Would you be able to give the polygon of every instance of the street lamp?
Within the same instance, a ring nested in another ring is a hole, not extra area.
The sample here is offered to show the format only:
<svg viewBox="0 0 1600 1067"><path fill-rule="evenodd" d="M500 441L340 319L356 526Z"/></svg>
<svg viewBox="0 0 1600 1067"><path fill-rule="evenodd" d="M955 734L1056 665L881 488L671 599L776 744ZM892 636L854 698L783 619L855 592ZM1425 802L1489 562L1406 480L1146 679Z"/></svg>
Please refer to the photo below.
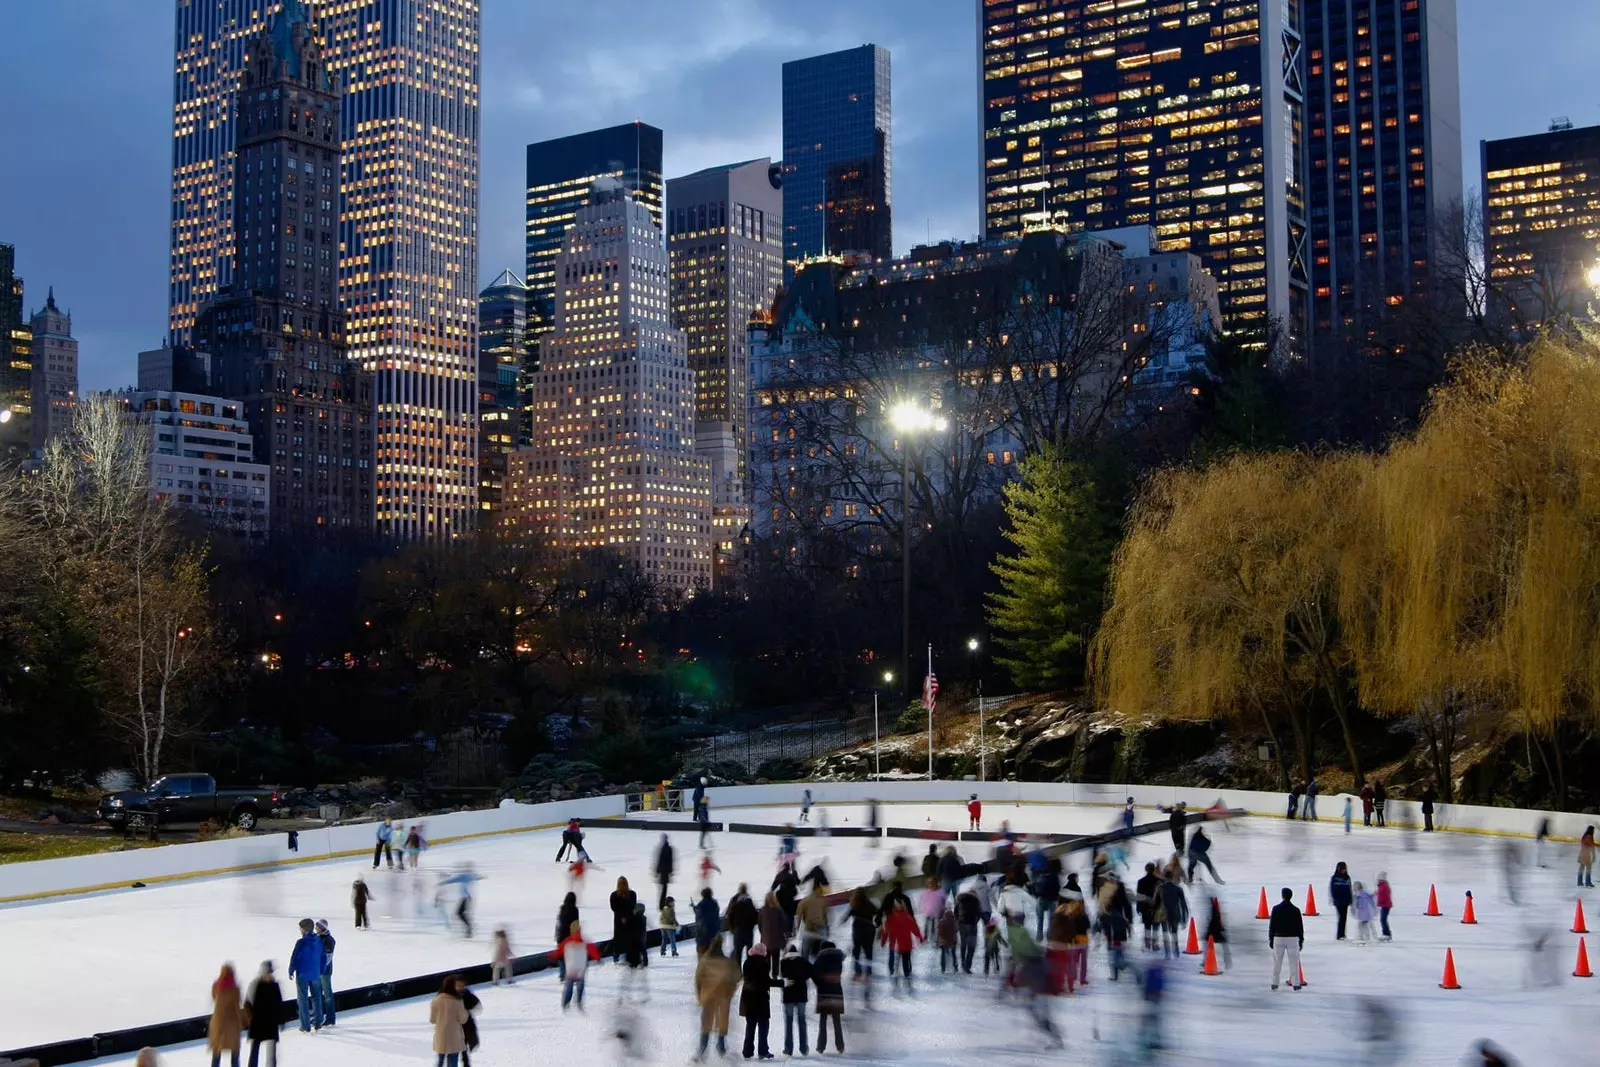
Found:
<svg viewBox="0 0 1600 1067"><path fill-rule="evenodd" d="M980 720L980 782L986 781L986 752L984 714L984 705L981 672L977 677L977 693L978 709ZM967 650L976 656L980 649L980 640L976 637L971 637L967 643Z"/></svg>
<svg viewBox="0 0 1600 1067"><path fill-rule="evenodd" d="M875 685L873 689L874 707L874 738L875 778L881 780L881 761L879 723L879 690ZM891 686L894 681L894 671L884 671L882 678L885 687Z"/></svg>
<svg viewBox="0 0 1600 1067"><path fill-rule="evenodd" d="M915 401L907 399L894 404L889 411L889 423L900 434L903 465L902 476L902 566L903 573L902 606L902 683L908 686L911 678L910 661L910 598L911 576L910 537L911 520L909 497L910 471L910 455L909 438L916 433L943 432L949 427L945 418L919 406Z"/></svg>

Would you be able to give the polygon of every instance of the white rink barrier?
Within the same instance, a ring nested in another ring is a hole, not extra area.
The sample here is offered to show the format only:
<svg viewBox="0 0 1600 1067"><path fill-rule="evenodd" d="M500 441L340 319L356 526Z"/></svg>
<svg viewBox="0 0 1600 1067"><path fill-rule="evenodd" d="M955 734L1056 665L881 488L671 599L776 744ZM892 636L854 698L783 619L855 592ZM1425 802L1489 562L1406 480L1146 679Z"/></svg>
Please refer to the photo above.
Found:
<svg viewBox="0 0 1600 1067"><path fill-rule="evenodd" d="M0 864L0 904L127 888L135 882L151 883L212 876L369 854L375 845L375 822L300 831L298 853L289 853L285 832L14 864ZM893 824L893 804L964 803L975 793L985 803L984 828L999 827L1005 807L1020 804L1078 804L1120 809L1130 795L1147 818L1149 810L1183 801L1193 810L1217 803L1264 817L1283 817L1287 804L1284 793L1117 784L937 781L799 783L708 788L707 795L713 820L728 808L799 806L804 789L811 789L814 805L858 804L874 798L885 805L879 822ZM595 822L626 815L626 797L619 795L528 805L524 804L398 821L406 825L423 821L429 841L436 844L482 836L523 832L560 826L572 817ZM1600 816L1438 803L1434 823L1441 830L1532 837L1541 818L1549 817L1555 840L1576 841L1587 824L1600 823ZM1391 827L1421 827L1418 801L1390 799L1387 820ZM1317 799L1320 822L1341 821L1344 795L1326 793ZM1360 820L1360 799L1354 797L1354 819ZM1108 810L1108 827L1117 818Z"/></svg>

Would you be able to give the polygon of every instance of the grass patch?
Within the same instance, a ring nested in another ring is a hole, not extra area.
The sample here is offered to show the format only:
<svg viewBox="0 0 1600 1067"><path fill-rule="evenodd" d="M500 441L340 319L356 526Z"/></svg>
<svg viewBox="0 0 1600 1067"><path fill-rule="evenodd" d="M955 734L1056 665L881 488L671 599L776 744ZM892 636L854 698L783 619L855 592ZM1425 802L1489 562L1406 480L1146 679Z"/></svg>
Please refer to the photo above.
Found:
<svg viewBox="0 0 1600 1067"><path fill-rule="evenodd" d="M129 847L149 847L151 843L138 841L128 842L117 836L87 836L19 833L0 833L0 864L55 859L73 856L102 853Z"/></svg>

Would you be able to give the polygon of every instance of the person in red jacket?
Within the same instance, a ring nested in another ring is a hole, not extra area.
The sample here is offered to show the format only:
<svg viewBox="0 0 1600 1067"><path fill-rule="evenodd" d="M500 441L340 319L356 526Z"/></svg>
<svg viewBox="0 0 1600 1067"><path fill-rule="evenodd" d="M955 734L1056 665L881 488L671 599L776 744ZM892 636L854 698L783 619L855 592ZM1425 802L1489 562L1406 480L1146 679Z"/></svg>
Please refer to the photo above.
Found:
<svg viewBox="0 0 1600 1067"><path fill-rule="evenodd" d="M924 936L915 917L904 900L899 900L881 926L880 940L898 957L908 988L912 980L911 955L915 941L924 941ZM900 975L894 975L893 982L898 986Z"/></svg>
<svg viewBox="0 0 1600 1067"><path fill-rule="evenodd" d="M981 802L975 793L970 798L967 808L969 816L969 829L975 831L980 829L981 813L982 807Z"/></svg>
<svg viewBox="0 0 1600 1067"><path fill-rule="evenodd" d="M567 1008L575 993L579 1009L583 1011L583 999L586 968L590 962L597 962L600 958L599 946L584 939L579 922L572 922L569 933L550 955L564 964L562 1002L563 1011Z"/></svg>

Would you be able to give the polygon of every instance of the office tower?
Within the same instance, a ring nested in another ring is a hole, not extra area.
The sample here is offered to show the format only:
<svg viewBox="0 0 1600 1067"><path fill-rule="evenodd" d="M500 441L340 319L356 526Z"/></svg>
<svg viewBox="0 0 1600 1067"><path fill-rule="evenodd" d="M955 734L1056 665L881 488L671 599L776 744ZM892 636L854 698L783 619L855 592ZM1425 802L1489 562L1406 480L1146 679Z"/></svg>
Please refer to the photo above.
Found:
<svg viewBox="0 0 1600 1067"><path fill-rule="evenodd" d="M496 512L501 506L507 453L529 439L529 428L524 426L524 415L531 415L520 400L519 382L537 363L530 360L527 339L527 286L513 271L505 270L479 294L478 311L479 333L479 505L482 512Z"/></svg>
<svg viewBox="0 0 1600 1067"><path fill-rule="evenodd" d="M1434 256L1430 240L1435 218L1461 197L1459 87L1456 30L1456 0L1311 0L1303 5L1307 69L1308 185L1310 244L1311 326L1314 336L1342 335L1361 342L1374 336L1383 310L1429 294Z"/></svg>
<svg viewBox="0 0 1600 1067"><path fill-rule="evenodd" d="M209 355L208 392L234 400L254 436L254 455L272 467L270 520L274 534L371 529L373 507L372 375L353 361L347 349L347 321L338 301L339 215L341 181L339 97L306 7L290 0L251 43L234 104L233 279L202 307L193 330L195 346Z"/></svg>
<svg viewBox="0 0 1600 1067"><path fill-rule="evenodd" d="M24 282L15 272L14 246L0 243L0 463L25 458L29 448L32 396L31 330L23 313Z"/></svg>
<svg viewBox="0 0 1600 1067"><path fill-rule="evenodd" d="M749 400L749 323L753 315L767 312L783 279L782 174L769 158L705 169L667 182L668 251L671 268L672 323L685 334L688 365L694 379L697 450L711 463L713 494L713 530L718 564L725 560L749 516L744 479Z"/></svg>
<svg viewBox="0 0 1600 1067"><path fill-rule="evenodd" d="M241 402L213 396L166 390L139 390L124 395L130 419L149 429L150 494L196 516L206 526L252 539L265 539L270 528L272 468L254 454L253 435Z"/></svg>
<svg viewBox="0 0 1600 1067"><path fill-rule="evenodd" d="M62 312L56 304L52 287L48 292L46 306L33 314L31 321L32 352L30 448L40 451L51 438L66 431L71 423L78 396L78 342L72 335L71 314Z"/></svg>
<svg viewBox="0 0 1600 1067"><path fill-rule="evenodd" d="M620 555L664 586L688 590L709 585L712 579L710 465L695 455L694 425L695 392L685 353L684 334L670 323L668 255L649 208L631 198L617 180L602 177L569 228L556 267L557 286L554 329L542 338L540 367L530 381L535 417L533 443L510 456L503 529L508 537L557 556L599 551Z"/></svg>
<svg viewBox="0 0 1600 1067"><path fill-rule="evenodd" d="M783 66L783 186L784 252L789 277L803 260L825 254L859 251L884 259L892 255L892 163L890 54L886 49L868 43L853 49L787 62Z"/></svg>
<svg viewBox="0 0 1600 1067"><path fill-rule="evenodd" d="M1217 278L1223 314L1239 325L1265 326L1269 318L1282 324L1290 353L1302 350L1306 320L1306 235L1304 171L1304 66L1297 5L1273 0L1199 0L1177 5L981 0L979 46L982 105L982 214L986 238L1014 237L1030 229L1103 230L1132 225L1156 226L1161 252L1194 251Z"/></svg>
<svg viewBox="0 0 1600 1067"><path fill-rule="evenodd" d="M638 121L530 144L526 147L526 270L530 342L534 342L554 326L556 287L555 263L563 248L563 238L600 178L615 178L635 201L647 208L658 229L662 224L663 197L662 130Z"/></svg>
<svg viewBox="0 0 1600 1067"><path fill-rule="evenodd" d="M1600 142L1600 126L1573 128L1570 122L1558 119L1546 133L1481 142L1484 254L1488 278L1491 314L1499 321L1532 326L1552 318L1585 313L1600 291Z"/></svg>

